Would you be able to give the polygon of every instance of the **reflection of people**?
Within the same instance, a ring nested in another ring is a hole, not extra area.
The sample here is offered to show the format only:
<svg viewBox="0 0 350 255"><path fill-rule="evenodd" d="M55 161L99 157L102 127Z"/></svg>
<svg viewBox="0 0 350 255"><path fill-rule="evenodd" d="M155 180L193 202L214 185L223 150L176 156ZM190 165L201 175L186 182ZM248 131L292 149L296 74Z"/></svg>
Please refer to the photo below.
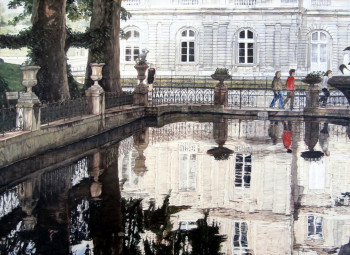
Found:
<svg viewBox="0 0 350 255"><path fill-rule="evenodd" d="M155 78L155 74L156 72L155 67L154 69L152 65L151 65L149 69L148 68L147 82L149 87L148 88L150 97L152 98L153 94L153 83Z"/></svg>
<svg viewBox="0 0 350 255"><path fill-rule="evenodd" d="M278 130L278 121L272 121L271 120L270 125L268 129L268 135L271 137L273 145L277 144L278 134L279 133Z"/></svg>
<svg viewBox="0 0 350 255"><path fill-rule="evenodd" d="M320 98L320 102L322 102L321 106L324 107L325 107L329 96L330 96L330 93L328 89L328 81L332 76L332 72L333 71L329 70L324 74L322 82L319 85L322 90L323 94Z"/></svg>
<svg viewBox="0 0 350 255"><path fill-rule="evenodd" d="M295 77L294 79L295 73L295 69L290 69L289 74L290 75L287 80L286 83L287 91L287 96L285 100L284 99L283 108L289 100L290 98L290 110L292 110L294 109L294 105L295 89Z"/></svg>
<svg viewBox="0 0 350 255"><path fill-rule="evenodd" d="M272 82L272 87L274 95L273 99L270 105L270 108L273 108L275 104L276 101L279 100L279 107L280 109L283 108L283 98L281 90L282 90L282 85L280 77L281 77L281 72L279 71L278 70L275 74L275 75Z"/></svg>
<svg viewBox="0 0 350 255"><path fill-rule="evenodd" d="M324 123L324 125L321 131L320 130L319 139L319 143L322 150L325 154L327 156L331 155L330 154L330 152L328 148L329 142L328 143L329 138L328 123Z"/></svg>
<svg viewBox="0 0 350 255"><path fill-rule="evenodd" d="M292 124L289 120L287 124L284 120L283 123L283 131L282 138L284 146L287 150L287 153L291 153L292 152L291 148L292 138Z"/></svg>

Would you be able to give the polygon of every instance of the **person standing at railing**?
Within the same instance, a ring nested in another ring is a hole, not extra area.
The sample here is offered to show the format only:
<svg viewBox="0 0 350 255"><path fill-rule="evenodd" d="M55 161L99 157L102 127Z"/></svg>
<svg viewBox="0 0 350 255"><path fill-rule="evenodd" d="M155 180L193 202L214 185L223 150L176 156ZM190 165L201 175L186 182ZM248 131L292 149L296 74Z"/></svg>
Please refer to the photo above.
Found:
<svg viewBox="0 0 350 255"><path fill-rule="evenodd" d="M332 72L333 71L329 70L324 74L322 82L319 85L322 90L323 94L320 98L320 100L319 100L322 104L321 103L321 107L326 107L326 105L328 98L330 95L330 93L328 89L328 81L332 76Z"/></svg>
<svg viewBox="0 0 350 255"><path fill-rule="evenodd" d="M277 71L275 74L275 75L272 82L272 88L274 95L273 99L270 105L270 108L273 108L275 104L276 101L279 100L279 108L281 109L285 108L283 106L283 98L281 90L282 90L282 83L280 78L281 76L281 71Z"/></svg>
<svg viewBox="0 0 350 255"><path fill-rule="evenodd" d="M148 68L147 79L149 95L149 98L152 99L153 95L153 84L155 77L156 70L155 69L151 63L149 70Z"/></svg>
<svg viewBox="0 0 350 255"><path fill-rule="evenodd" d="M294 105L295 89L295 78L294 78L296 70L294 69L290 69L289 74L290 75L287 80L286 82L287 92L287 96L285 100L284 101L283 106L284 108L286 104L290 99L290 110L292 110L294 109Z"/></svg>

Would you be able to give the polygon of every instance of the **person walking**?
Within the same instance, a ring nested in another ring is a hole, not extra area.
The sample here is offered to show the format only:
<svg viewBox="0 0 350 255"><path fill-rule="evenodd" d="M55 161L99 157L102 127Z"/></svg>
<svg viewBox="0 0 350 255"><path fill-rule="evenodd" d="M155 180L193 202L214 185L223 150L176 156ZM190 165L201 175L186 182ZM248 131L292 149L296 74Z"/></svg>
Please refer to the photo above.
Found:
<svg viewBox="0 0 350 255"><path fill-rule="evenodd" d="M281 109L285 108L283 106L283 98L281 90L282 90L282 85L280 77L281 77L281 71L277 71L275 74L275 75L272 82L272 88L274 95L273 99L270 104L270 108L273 108L275 104L276 101L279 100L279 108Z"/></svg>
<svg viewBox="0 0 350 255"><path fill-rule="evenodd" d="M287 80L286 82L287 92L287 96L283 103L283 107L285 107L286 103L290 100L290 110L292 110L294 109L294 105L295 89L295 78L294 78L296 70L294 69L290 69L289 74L290 75Z"/></svg>
<svg viewBox="0 0 350 255"><path fill-rule="evenodd" d="M332 76L332 72L333 71L329 70L324 74L322 81L319 85L322 90L323 94L320 98L320 100L319 100L322 104L321 103L321 107L326 107L327 102L328 98L330 95L330 93L328 89L328 81Z"/></svg>
<svg viewBox="0 0 350 255"><path fill-rule="evenodd" d="M320 130L319 139L319 144L322 150L326 156L330 156L329 145L329 136L328 123L324 123L324 125L321 131Z"/></svg>

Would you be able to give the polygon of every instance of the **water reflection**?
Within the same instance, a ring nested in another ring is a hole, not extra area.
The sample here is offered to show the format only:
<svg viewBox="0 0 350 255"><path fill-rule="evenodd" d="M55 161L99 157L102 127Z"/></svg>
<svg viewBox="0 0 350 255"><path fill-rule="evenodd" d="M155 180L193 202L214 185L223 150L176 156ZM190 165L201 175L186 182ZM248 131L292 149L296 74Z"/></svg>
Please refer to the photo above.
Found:
<svg viewBox="0 0 350 255"><path fill-rule="evenodd" d="M350 192L348 155L349 151L348 122L337 124L331 121L258 120L229 119L216 116L211 122L194 121L170 123L160 128L139 128L130 136L122 141L112 141L73 159L69 164L37 170L23 179L2 181L9 184L0 188L0 254L220 254L312 254L337 253L346 251L350 235Z"/></svg>

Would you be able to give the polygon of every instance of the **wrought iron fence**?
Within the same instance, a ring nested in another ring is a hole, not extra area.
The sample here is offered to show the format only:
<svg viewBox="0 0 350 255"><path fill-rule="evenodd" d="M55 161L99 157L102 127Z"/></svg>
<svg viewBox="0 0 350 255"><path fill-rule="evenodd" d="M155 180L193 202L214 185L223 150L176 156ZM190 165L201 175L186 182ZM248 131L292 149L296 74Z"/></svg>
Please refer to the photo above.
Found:
<svg viewBox="0 0 350 255"><path fill-rule="evenodd" d="M122 94L114 92L107 92L105 95L105 107L106 109L119 106L128 105L132 105L133 103L133 96L131 92L125 92Z"/></svg>
<svg viewBox="0 0 350 255"><path fill-rule="evenodd" d="M170 88L172 87L161 87L159 88L154 88L152 95L152 105L167 104L213 104L213 100L214 90L213 88L206 88L194 87L190 88L176 87Z"/></svg>
<svg viewBox="0 0 350 255"><path fill-rule="evenodd" d="M69 119L78 116L86 115L89 114L89 110L88 106L87 97L80 97L82 98L78 98L70 100L45 104L42 105L41 110L41 124L48 124L53 121Z"/></svg>
<svg viewBox="0 0 350 255"><path fill-rule="evenodd" d="M153 83L154 87L215 87L218 81L214 80L209 76L182 76L178 75L174 76L167 76L157 76ZM270 89L273 77L257 76L252 77L238 76L232 76L230 80L225 81L225 85L229 88L245 88L266 89ZM136 87L138 84L138 79L135 77L121 77L121 83L123 87ZM299 88L305 88L309 85L307 85L301 81L305 77L295 77L295 85Z"/></svg>
<svg viewBox="0 0 350 255"><path fill-rule="evenodd" d="M8 108L0 108L1 117L0 122L0 131L4 137L5 132L15 131L16 129L16 122L17 108L15 107L10 107ZM18 109L19 113L19 119L22 115L22 119L23 117L23 108L20 108Z"/></svg>

